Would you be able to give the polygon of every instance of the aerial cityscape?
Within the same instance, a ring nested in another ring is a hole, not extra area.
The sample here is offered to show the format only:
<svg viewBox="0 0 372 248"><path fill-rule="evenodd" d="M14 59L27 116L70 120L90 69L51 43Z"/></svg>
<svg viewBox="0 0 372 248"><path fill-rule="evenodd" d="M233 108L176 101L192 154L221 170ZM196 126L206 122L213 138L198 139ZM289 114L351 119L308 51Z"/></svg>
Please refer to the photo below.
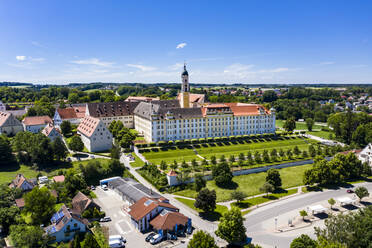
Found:
<svg viewBox="0 0 372 248"><path fill-rule="evenodd" d="M78 1L16 0L0 2L0 131L0 247L33 248L112 248L116 247L201 248L233 247L260 248L367 248L372 244L372 138L372 31L372 3L365 1L216 1L212 2L202 1Z"/></svg>

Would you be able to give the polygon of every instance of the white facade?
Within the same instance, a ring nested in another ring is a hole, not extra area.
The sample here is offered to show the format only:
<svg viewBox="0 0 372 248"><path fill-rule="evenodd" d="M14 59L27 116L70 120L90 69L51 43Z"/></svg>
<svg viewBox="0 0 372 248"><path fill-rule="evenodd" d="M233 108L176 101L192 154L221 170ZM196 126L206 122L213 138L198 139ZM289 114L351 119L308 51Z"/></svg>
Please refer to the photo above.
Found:
<svg viewBox="0 0 372 248"><path fill-rule="evenodd" d="M45 126L45 124L35 125L27 125L23 123L24 132L25 131L26 131L34 133L39 133Z"/></svg>
<svg viewBox="0 0 372 248"><path fill-rule="evenodd" d="M82 141L83 142L85 147L91 152L98 152L107 151L111 149L112 147L113 137L112 135L106 126L103 122L99 120L99 122L94 128L90 134L85 133L79 130L80 127L83 123L80 124L78 130L78 134L80 134Z"/></svg>
<svg viewBox="0 0 372 248"><path fill-rule="evenodd" d="M371 143L367 145L358 155L359 160L363 162L361 163L366 163L370 166L372 167L372 143Z"/></svg>

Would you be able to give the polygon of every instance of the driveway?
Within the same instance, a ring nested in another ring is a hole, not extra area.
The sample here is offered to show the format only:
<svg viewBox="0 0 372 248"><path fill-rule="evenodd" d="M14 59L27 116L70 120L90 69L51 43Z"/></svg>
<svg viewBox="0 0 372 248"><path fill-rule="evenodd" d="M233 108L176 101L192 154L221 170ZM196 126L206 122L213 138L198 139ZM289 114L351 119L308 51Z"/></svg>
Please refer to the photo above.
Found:
<svg viewBox="0 0 372 248"><path fill-rule="evenodd" d="M109 227L109 235L121 235L127 239L126 247L130 248L149 247L154 247L145 241L145 235L144 235L135 229L131 222L129 215L122 210L122 209L128 205L112 190L103 191L99 186L95 191L97 198L93 200L105 211L106 215L111 217L112 221L110 222L101 223L101 225Z"/></svg>
<svg viewBox="0 0 372 248"><path fill-rule="evenodd" d="M351 194L347 194L345 188L341 188L336 190L327 190L323 192L311 192L270 204L255 210L246 215L244 224L247 229L247 235L253 239L252 242L257 243L266 248L285 248L289 247L292 240L302 234L307 234L312 237L315 237L314 232L314 227L317 226L324 227L324 221L319 221L312 225L311 226L283 233L278 233L274 232L275 228L275 218L277 218L277 225L278 227L287 225L289 219L292 219L299 215L299 211L305 209L310 206L320 204L326 207L328 205L327 201L331 198L336 198L344 196L355 197ZM354 186L365 186L371 193L372 187L372 183L361 183Z"/></svg>

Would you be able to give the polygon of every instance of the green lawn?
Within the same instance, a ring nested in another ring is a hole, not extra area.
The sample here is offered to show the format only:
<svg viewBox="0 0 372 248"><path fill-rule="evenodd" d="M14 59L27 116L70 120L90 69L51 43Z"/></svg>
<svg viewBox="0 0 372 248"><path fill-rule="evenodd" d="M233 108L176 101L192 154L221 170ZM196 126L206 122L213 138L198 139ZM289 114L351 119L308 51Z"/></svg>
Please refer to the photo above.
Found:
<svg viewBox="0 0 372 248"><path fill-rule="evenodd" d="M217 203L215 211L210 213L204 213L202 210L195 208L194 204L195 200L185 199L186 198L175 197L175 199L176 199L182 203L198 212L201 217L205 219L210 221L214 221L219 220L223 213L227 212L228 210L229 209L225 206L219 205Z"/></svg>
<svg viewBox="0 0 372 248"><path fill-rule="evenodd" d="M265 183L266 173L262 172L263 173L258 173L233 177L233 183L227 188L222 188L217 186L213 180L207 181L207 188L216 190L217 197L217 201L219 202L231 200L230 197L232 191L237 190L242 191L249 196L260 194L259 188ZM285 168L279 170L282 180L282 186L284 189L293 187L303 185L302 179L304 171L312 167L312 163L307 165L297 166L293 167ZM174 193L174 194L183 196L188 197L195 198L197 194L196 190L190 189L179 191Z"/></svg>
<svg viewBox="0 0 372 248"><path fill-rule="evenodd" d="M130 165L135 168L141 167L144 166L145 163L134 153L132 153L132 154L135 159L135 161L131 162Z"/></svg>
<svg viewBox="0 0 372 248"><path fill-rule="evenodd" d="M180 163L184 160L187 162L193 160L191 159L201 160L198 156L197 157L192 149L186 149L188 148L182 149L174 148L174 150L162 151L156 152L150 151L152 152L146 152L142 154L148 161L154 164L159 164L163 159L167 164L173 163L174 160L176 160Z"/></svg>
<svg viewBox="0 0 372 248"><path fill-rule="evenodd" d="M332 132L324 131L315 131L309 132L310 131L306 132L311 135L313 135L321 138L328 139L329 139L330 134L332 134Z"/></svg>
<svg viewBox="0 0 372 248"><path fill-rule="evenodd" d="M232 203L232 205L237 207L241 209L245 209L255 205L261 204L265 202L278 199L282 197L294 194L298 192L298 190L296 189L290 189L290 190L279 193L276 193L270 194L267 196L256 197L241 201L242 202L236 203Z"/></svg>
<svg viewBox="0 0 372 248"><path fill-rule="evenodd" d="M107 167L110 160L110 159L99 158L95 158L95 159L84 160L80 161L76 161L72 162L73 167L78 170L79 170L79 166L81 163L84 167L86 165L91 161L97 161L101 163L101 164L104 168Z"/></svg>
<svg viewBox="0 0 372 248"><path fill-rule="evenodd" d="M296 122L296 128L294 129L299 130L308 130L307 127L306 122ZM283 126L285 122L285 120L276 120L276 127L279 128L283 128ZM319 130L324 126L314 124L313 126L313 130L319 129Z"/></svg>
<svg viewBox="0 0 372 248"><path fill-rule="evenodd" d="M27 178L36 178L36 177L38 173L37 171L32 169L31 166L27 166L23 165L19 166L17 165L14 165L10 166L4 166L0 167L0 184L9 183L14 179L16 175L20 173L24 175ZM48 173L42 173L45 175Z"/></svg>
<svg viewBox="0 0 372 248"><path fill-rule="evenodd" d="M218 158L222 155L225 155L226 158L233 154L236 158L241 152L245 154L249 151L251 151L253 155L255 151L261 152L266 149L266 150L277 149L279 152L279 149L288 150L289 148L293 149L297 145L300 150L308 150L309 145L303 139L299 138L285 140L260 141L256 140L254 141L250 141L250 143L246 142L243 144L239 144L241 143L235 144L225 145L220 142L221 146L217 145L213 147L214 146L203 147L196 149L199 155L203 156L205 158L209 159L213 155Z"/></svg>

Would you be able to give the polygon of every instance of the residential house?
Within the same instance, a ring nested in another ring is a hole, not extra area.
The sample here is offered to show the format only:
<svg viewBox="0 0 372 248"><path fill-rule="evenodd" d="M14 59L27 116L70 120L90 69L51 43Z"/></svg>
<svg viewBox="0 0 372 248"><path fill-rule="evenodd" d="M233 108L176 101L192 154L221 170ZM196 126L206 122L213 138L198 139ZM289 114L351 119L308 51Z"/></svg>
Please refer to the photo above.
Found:
<svg viewBox="0 0 372 248"><path fill-rule="evenodd" d="M133 112L136 107L140 102L136 101L134 102L130 101L116 101L118 102L98 103L87 103L87 111L85 115L100 119L108 127L112 121L121 121L125 127L130 128L134 128L134 119Z"/></svg>
<svg viewBox="0 0 372 248"><path fill-rule="evenodd" d="M113 137L112 135L104 123L104 122L97 118L90 116L86 116L81 122L77 128L77 132L81 137L82 141L87 149L91 152L96 152L107 151L112 148Z"/></svg>
<svg viewBox="0 0 372 248"><path fill-rule="evenodd" d="M170 204L168 200L163 197L158 199L152 198L144 197L129 207L128 213L131 217L131 221L137 230L141 231L145 231L150 229L150 221L156 217L160 213L165 209L165 210L177 212L180 210L178 208Z"/></svg>
<svg viewBox="0 0 372 248"><path fill-rule="evenodd" d="M65 176L63 175L57 175L59 176L54 176L53 179L53 181L57 183L60 182L64 182L65 178Z"/></svg>
<svg viewBox="0 0 372 248"><path fill-rule="evenodd" d="M72 124L78 125L85 116L86 114L86 107L85 105L83 106L76 106L64 108L58 108L56 109L54 117L53 116L54 123L56 126L60 126L63 121L68 121Z"/></svg>
<svg viewBox="0 0 372 248"><path fill-rule="evenodd" d="M168 232L177 232L177 230L185 229L187 226L191 225L191 219L187 217L181 213L180 212L170 211L166 209L163 209L155 218L150 221L150 225L153 229L155 231L164 235Z"/></svg>
<svg viewBox="0 0 372 248"><path fill-rule="evenodd" d="M24 118L22 122L24 130L29 132L36 133L41 132L39 131L43 129L47 126L45 125L52 125L53 121L52 120L49 116L45 115L46 116L29 116Z"/></svg>
<svg viewBox="0 0 372 248"><path fill-rule="evenodd" d="M363 163L367 163L367 164L372 167L372 143L369 143L358 155L359 161L360 159Z"/></svg>
<svg viewBox="0 0 372 248"><path fill-rule="evenodd" d="M21 122L18 119L17 120L13 114L6 112L0 112L0 134L10 135L14 135L19 132L23 131L23 126Z"/></svg>
<svg viewBox="0 0 372 248"><path fill-rule="evenodd" d="M100 211L100 207L96 204L94 203L92 199L89 198L84 194L79 191L74 197L71 202L72 206L72 210L71 208L72 213L76 214L80 216L81 216L84 211L91 208L96 208Z"/></svg>
<svg viewBox="0 0 372 248"><path fill-rule="evenodd" d="M36 184L36 179L34 180L30 180L26 178L25 178L23 174L17 174L15 179L13 180L9 186L9 187L14 188L19 188L23 191L27 191L31 190L35 187L37 183Z"/></svg>
<svg viewBox="0 0 372 248"><path fill-rule="evenodd" d="M24 198L17 198L19 199L15 199L15 203L18 208L22 210L23 209L25 205L25 201Z"/></svg>
<svg viewBox="0 0 372 248"><path fill-rule="evenodd" d="M90 223L86 219L82 218L78 215L71 213L68 208L63 204L59 211L54 214L51 219L51 225L45 228L46 234L51 238L51 242L64 242L72 240L77 233L82 232L87 232L87 225Z"/></svg>
<svg viewBox="0 0 372 248"><path fill-rule="evenodd" d="M42 134L43 134L49 138L50 138L51 141L53 141L57 138L63 139L62 138L62 136L57 128L52 124L48 124L48 126L47 124L43 130L42 129Z"/></svg>
<svg viewBox="0 0 372 248"><path fill-rule="evenodd" d="M130 96L124 101L129 102L142 102L140 101L150 102L154 100L160 100L160 98L158 97L154 97L138 96Z"/></svg>

